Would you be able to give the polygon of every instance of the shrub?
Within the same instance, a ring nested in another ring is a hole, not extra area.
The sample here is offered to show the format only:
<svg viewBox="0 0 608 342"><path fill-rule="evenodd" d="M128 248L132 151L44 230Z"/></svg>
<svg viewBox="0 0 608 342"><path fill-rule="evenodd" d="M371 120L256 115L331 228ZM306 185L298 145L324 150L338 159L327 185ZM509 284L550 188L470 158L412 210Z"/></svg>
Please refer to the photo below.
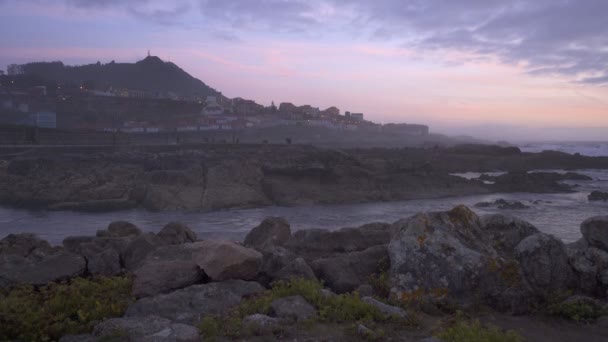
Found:
<svg viewBox="0 0 608 342"><path fill-rule="evenodd" d="M485 327L478 321L468 321L460 319L436 336L443 341L448 342L520 342L524 339L514 331L504 331L494 326L489 326Z"/></svg>
<svg viewBox="0 0 608 342"><path fill-rule="evenodd" d="M122 316L128 306L134 299L130 296L132 281L127 277L105 278L90 279L77 278L65 283L55 283L40 287L24 286L12 289L9 293L0 294L0 340L14 340L41 341L58 340L62 335L87 333L92 330L93 324L106 318Z"/></svg>
<svg viewBox="0 0 608 342"><path fill-rule="evenodd" d="M608 314L607 310L606 310L601 307L582 301L575 301L571 302L563 302L558 304L554 304L549 307L549 312L554 315L560 316L565 318L579 322L593 321L603 315L607 315Z"/></svg>

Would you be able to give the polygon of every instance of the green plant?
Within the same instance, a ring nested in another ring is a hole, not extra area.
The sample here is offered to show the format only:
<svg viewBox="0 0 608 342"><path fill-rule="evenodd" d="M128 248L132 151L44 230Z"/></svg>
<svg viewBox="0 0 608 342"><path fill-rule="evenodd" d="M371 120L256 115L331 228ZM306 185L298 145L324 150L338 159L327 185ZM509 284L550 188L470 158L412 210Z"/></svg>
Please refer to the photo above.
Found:
<svg viewBox="0 0 608 342"><path fill-rule="evenodd" d="M219 319L215 317L207 316L201 322L198 326L199 331L202 337L206 340L213 340L219 335L220 331L220 323Z"/></svg>
<svg viewBox="0 0 608 342"><path fill-rule="evenodd" d="M478 321L469 321L462 319L457 319L455 322L438 334L438 338L445 342L520 342L524 340L520 335L513 331L504 331L494 326L484 326Z"/></svg>
<svg viewBox="0 0 608 342"><path fill-rule="evenodd" d="M88 332L93 328L93 324L106 318L122 316L128 306L134 299L130 296L132 281L127 277L117 277L113 278L102 278L92 279L76 278L64 283L55 283L40 287L24 286L12 289L9 293L0 294L0 340L20 340L43 341L57 340L62 336L68 334L78 334Z"/></svg>
<svg viewBox="0 0 608 342"><path fill-rule="evenodd" d="M589 303L581 301L574 301L572 302L563 302L558 304L554 304L549 306L549 312L554 315L560 316L565 318L579 322L583 321L592 321L604 315L608 315L608 311L599 306L593 305Z"/></svg>

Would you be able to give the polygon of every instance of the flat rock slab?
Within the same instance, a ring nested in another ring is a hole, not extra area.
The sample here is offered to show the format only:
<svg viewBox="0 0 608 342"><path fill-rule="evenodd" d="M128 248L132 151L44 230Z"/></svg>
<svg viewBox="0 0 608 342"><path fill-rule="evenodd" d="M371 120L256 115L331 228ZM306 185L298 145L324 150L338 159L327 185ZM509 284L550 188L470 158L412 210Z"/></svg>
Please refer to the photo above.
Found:
<svg viewBox="0 0 608 342"><path fill-rule="evenodd" d="M232 280L218 283L212 283L201 285L195 285L166 294L157 295L152 297L142 298L129 307L126 313L126 317L144 317L150 315L156 315L177 322L191 324L196 324L202 320L206 315L219 315L227 313L231 308L239 304L243 297L263 292L264 288L258 282L250 282L239 280Z"/></svg>

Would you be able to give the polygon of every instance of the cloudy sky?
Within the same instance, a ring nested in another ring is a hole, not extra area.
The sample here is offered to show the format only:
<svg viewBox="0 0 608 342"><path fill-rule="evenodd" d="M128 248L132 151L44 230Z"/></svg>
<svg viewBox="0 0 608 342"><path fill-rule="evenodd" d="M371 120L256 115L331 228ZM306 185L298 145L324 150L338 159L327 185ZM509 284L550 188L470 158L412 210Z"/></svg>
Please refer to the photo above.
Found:
<svg viewBox="0 0 608 342"><path fill-rule="evenodd" d="M608 0L192 0L163 1L151 0L0 0L0 69L10 63L57 59L72 64L116 61L133 62L144 57L148 50L166 60L170 60L229 97L246 97L265 104L288 101L298 104L312 104L323 108L335 105L344 110L363 112L373 121L429 123L434 131L456 134L468 134L497 139L608 139Z"/></svg>

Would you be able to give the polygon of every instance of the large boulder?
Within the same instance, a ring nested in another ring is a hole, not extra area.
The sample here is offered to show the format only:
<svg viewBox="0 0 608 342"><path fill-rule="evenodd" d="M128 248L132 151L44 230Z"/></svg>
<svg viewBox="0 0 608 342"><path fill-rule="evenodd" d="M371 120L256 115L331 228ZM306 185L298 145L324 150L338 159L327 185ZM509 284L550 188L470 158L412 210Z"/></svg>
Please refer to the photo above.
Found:
<svg viewBox="0 0 608 342"><path fill-rule="evenodd" d="M317 279L313 270L303 258L296 258L272 275L273 280L285 280L287 281L294 278L307 279Z"/></svg>
<svg viewBox="0 0 608 342"><path fill-rule="evenodd" d="M218 241L208 240L192 244L193 252L193 259L204 271L213 280L220 281L230 279L240 279L247 280L254 279L260 270L262 262L262 254L256 250L245 247L229 241Z"/></svg>
<svg viewBox="0 0 608 342"><path fill-rule="evenodd" d="M204 274L200 268L192 261L167 261L154 263L156 262L147 263L135 270L133 283L132 294L137 298L159 294L182 288L198 283L204 278Z"/></svg>
<svg viewBox="0 0 608 342"><path fill-rule="evenodd" d="M263 250L265 245L283 246L291 237L291 231L289 223L284 218L278 217L270 217L263 220L262 223L251 230L246 237L244 241L244 245L259 250Z"/></svg>
<svg viewBox="0 0 608 342"><path fill-rule="evenodd" d="M608 192L594 191L588 195L588 200L591 201L608 201Z"/></svg>
<svg viewBox="0 0 608 342"><path fill-rule="evenodd" d="M175 245L198 241L195 233L186 225L182 223L178 222L171 222L163 227L157 235L162 243L168 245Z"/></svg>
<svg viewBox="0 0 608 342"><path fill-rule="evenodd" d="M124 221L116 221L109 224L108 228L105 230L98 230L96 235L99 237L116 237L114 238L132 237L137 236L142 234L141 230L135 225L131 223Z"/></svg>
<svg viewBox="0 0 608 342"><path fill-rule="evenodd" d="M574 289L576 285L576 276L572 268L569 263L567 252L563 242L552 236L543 233L539 233L526 238L519 243L515 249L515 257L520 264L524 275L527 281L534 290L541 296L545 298L553 294L563 292Z"/></svg>
<svg viewBox="0 0 608 342"><path fill-rule="evenodd" d="M286 247L307 260L313 260L327 257L342 253L362 251L371 247L381 245L385 245L389 243L391 234L391 228L389 224L383 223L370 223L357 228L345 228L335 231L331 231L320 229L301 230L296 232L293 238L287 243Z"/></svg>
<svg viewBox="0 0 608 342"><path fill-rule="evenodd" d="M608 252L608 216L597 216L588 219L584 221L581 225L580 229L583 236L590 246L598 248Z"/></svg>
<svg viewBox="0 0 608 342"><path fill-rule="evenodd" d="M345 253L332 257L319 259L312 262L312 267L319 278L323 280L328 287L338 293L343 293L353 291L361 285L367 282L372 275L381 272L383 263L388 259L388 254L386 246L375 246L359 252Z"/></svg>
<svg viewBox="0 0 608 342"><path fill-rule="evenodd" d="M183 289L168 293L140 299L133 304L127 309L126 317L144 317L150 315L156 315L177 322L189 324L196 324L209 315L220 315L228 313L232 308L240 303L243 297L261 293L265 289L258 283L239 280L232 280L228 281L200 285L193 285Z"/></svg>
<svg viewBox="0 0 608 342"><path fill-rule="evenodd" d="M568 248L569 261L573 268L578 278L578 289L584 294L600 297L608 296L608 252L592 247L589 248Z"/></svg>
<svg viewBox="0 0 608 342"><path fill-rule="evenodd" d="M390 278L393 294L400 297L406 297L413 293L446 293L453 298L463 300L470 299L476 290L484 269L484 258L489 257L495 257L496 253L484 241L483 232L480 227L478 216L466 207L458 207L449 212L431 213L418 214L407 219L396 222L394 226L395 233L388 247L391 265Z"/></svg>
<svg viewBox="0 0 608 342"><path fill-rule="evenodd" d="M152 315L144 317L112 318L104 321L95 326L92 335L100 341L115 341L119 336L120 340L139 342L195 342L200 341L198 331L194 326L178 323L174 323L169 320Z"/></svg>
<svg viewBox="0 0 608 342"><path fill-rule="evenodd" d="M63 244L66 250L82 256L87 260L87 269L90 274L109 276L120 274L122 271L122 256L126 249L130 238L105 237L101 238L97 237L77 236L64 239Z"/></svg>

